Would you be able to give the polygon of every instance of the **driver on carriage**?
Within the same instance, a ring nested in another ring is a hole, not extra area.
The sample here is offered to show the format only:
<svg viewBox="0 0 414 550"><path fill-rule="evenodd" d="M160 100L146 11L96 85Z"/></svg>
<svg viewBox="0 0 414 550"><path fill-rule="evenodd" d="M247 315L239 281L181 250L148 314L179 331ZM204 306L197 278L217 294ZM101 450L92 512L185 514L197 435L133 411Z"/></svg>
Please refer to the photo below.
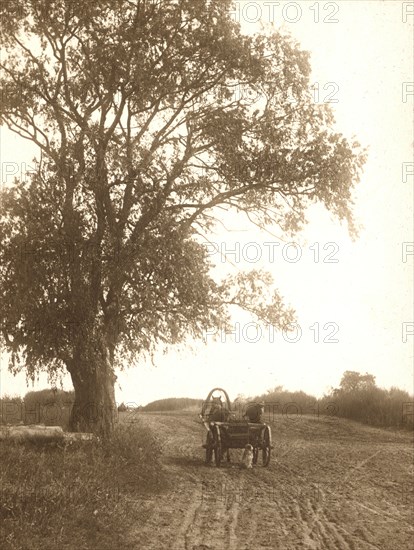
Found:
<svg viewBox="0 0 414 550"><path fill-rule="evenodd" d="M263 419L265 404L262 400L261 402L252 403L247 406L245 414L243 416L247 418L248 422L255 423L263 423Z"/></svg>

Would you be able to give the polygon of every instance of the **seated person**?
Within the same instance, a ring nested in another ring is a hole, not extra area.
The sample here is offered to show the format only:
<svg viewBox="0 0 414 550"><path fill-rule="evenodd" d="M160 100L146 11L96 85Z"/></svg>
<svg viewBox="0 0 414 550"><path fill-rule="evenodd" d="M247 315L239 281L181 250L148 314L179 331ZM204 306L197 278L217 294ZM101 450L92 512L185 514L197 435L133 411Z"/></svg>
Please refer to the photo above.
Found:
<svg viewBox="0 0 414 550"><path fill-rule="evenodd" d="M255 423L262 423L263 421L264 407L264 402L259 402L261 403L252 403L248 405L247 406L246 411L244 415L245 418L247 418L248 422Z"/></svg>

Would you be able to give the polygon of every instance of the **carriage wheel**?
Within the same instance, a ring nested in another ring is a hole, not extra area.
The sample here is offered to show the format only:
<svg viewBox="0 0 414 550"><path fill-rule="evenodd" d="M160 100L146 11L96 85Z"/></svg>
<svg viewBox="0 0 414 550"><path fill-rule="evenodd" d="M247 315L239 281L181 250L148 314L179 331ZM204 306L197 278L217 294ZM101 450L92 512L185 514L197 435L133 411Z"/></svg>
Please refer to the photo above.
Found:
<svg viewBox="0 0 414 550"><path fill-rule="evenodd" d="M214 435L214 455L216 466L220 466L221 461L222 457L222 448L220 434L219 428L216 425L214 431L213 437Z"/></svg>
<svg viewBox="0 0 414 550"><path fill-rule="evenodd" d="M271 434L269 426L266 426L264 430L263 436L262 451L262 461L264 467L268 466L270 462L271 452Z"/></svg>
<svg viewBox="0 0 414 550"><path fill-rule="evenodd" d="M206 464L210 464L212 460L213 450L213 437L210 431L207 433L206 448L206 455L205 462Z"/></svg>
<svg viewBox="0 0 414 550"><path fill-rule="evenodd" d="M256 446L253 450L253 464L257 464L258 457L259 451L259 450Z"/></svg>

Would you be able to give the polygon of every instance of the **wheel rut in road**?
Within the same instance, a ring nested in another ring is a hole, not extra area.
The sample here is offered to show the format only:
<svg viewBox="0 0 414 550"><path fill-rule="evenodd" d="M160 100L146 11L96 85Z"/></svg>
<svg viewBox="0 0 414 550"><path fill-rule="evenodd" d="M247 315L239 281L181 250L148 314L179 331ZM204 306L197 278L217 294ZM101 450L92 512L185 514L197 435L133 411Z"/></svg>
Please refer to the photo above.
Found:
<svg viewBox="0 0 414 550"><path fill-rule="evenodd" d="M413 503L400 501L399 484L412 484L409 465L411 441L404 436L393 438L384 432L384 442L378 441L381 431L371 432L368 428L345 424L342 431L340 423L317 427L308 425L297 426L288 432L277 426L272 426L275 447L269 467L263 467L260 460L252 470L240 469L241 450L231 450L231 463L224 462L220 468L204 464L205 428L189 415L144 414L139 418L156 433L163 445L162 463L170 483L165 491L144 502L137 499L134 506L142 506L144 519L132 529L130 547L137 550L297 550L363 550L408 548L414 531L411 526ZM344 446L344 439L351 430L359 435L358 444L349 437L349 447ZM398 454L404 462L396 470L394 460ZM390 488L385 493L381 483ZM278 428L282 436L277 438Z"/></svg>

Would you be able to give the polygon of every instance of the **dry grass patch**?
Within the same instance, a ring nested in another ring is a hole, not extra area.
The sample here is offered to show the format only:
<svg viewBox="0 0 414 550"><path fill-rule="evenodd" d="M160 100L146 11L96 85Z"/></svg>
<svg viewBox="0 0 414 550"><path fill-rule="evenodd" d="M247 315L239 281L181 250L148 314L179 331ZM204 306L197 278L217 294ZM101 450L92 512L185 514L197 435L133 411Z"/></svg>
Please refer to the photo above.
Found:
<svg viewBox="0 0 414 550"><path fill-rule="evenodd" d="M2 466L0 477L1 496L0 503L0 545L1 549L52 550L57 548L86 550L98 548L111 550L122 546L126 541L126 534L130 524L140 520L134 517L130 504L131 498L159 491L164 484L164 475L159 462L161 450L160 443L150 430L138 421L132 425L119 424L111 440L104 443L81 442L65 445L14 444L10 442L0 444L0 459Z"/></svg>

